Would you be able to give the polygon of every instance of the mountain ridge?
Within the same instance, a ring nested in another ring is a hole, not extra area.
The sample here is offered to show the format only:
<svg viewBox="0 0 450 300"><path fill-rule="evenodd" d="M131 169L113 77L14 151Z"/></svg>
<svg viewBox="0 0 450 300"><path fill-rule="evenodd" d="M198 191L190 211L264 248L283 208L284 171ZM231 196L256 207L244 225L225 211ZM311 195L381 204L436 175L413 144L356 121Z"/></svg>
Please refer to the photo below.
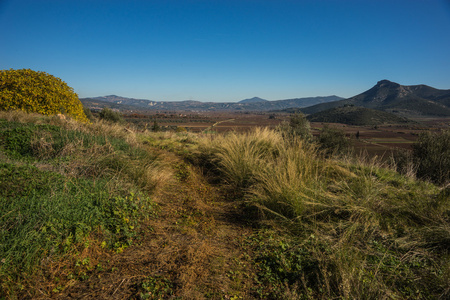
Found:
<svg viewBox="0 0 450 300"><path fill-rule="evenodd" d="M377 82L377 84L368 90L350 98L333 102L317 104L306 108L301 111L307 114L312 114L329 109L347 105L354 105L399 114L423 116L450 116L450 90L441 90L423 84L406 86L385 79Z"/></svg>
<svg viewBox="0 0 450 300"><path fill-rule="evenodd" d="M271 101L256 97L242 100L238 102L202 102L193 100L173 101L158 101L142 99L128 98L115 95L108 96L104 96L88 98L80 98L81 102L86 106L93 109L108 106L113 106L118 109L123 105L123 109L148 110L153 110L208 111L267 111L284 109L289 108L300 108L310 106L315 104L336 101L344 98L333 95L331 96L323 96L277 100Z"/></svg>

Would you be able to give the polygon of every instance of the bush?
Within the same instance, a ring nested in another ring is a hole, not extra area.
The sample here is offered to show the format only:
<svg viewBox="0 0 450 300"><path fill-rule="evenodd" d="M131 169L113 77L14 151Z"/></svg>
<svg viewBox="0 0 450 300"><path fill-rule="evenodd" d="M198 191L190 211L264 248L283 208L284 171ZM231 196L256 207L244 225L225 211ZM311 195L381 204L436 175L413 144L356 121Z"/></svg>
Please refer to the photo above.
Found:
<svg viewBox="0 0 450 300"><path fill-rule="evenodd" d="M81 103L73 89L60 79L44 72L35 71L28 69L14 70L0 70L0 110L22 110L28 112L34 112L46 115L67 114L79 121L88 122Z"/></svg>
<svg viewBox="0 0 450 300"><path fill-rule="evenodd" d="M87 107L83 107L83 110L86 116L91 122L95 120L95 118L92 113L90 109Z"/></svg>
<svg viewBox="0 0 450 300"><path fill-rule="evenodd" d="M450 182L450 129L439 134L437 133L426 132L421 134L416 144L413 145L413 155L417 168L417 176L420 178L427 179L439 184L444 184Z"/></svg>
<svg viewBox="0 0 450 300"><path fill-rule="evenodd" d="M124 123L124 120L122 116L119 112L114 111L106 107L104 108L103 108L99 115L100 119L111 122L116 123Z"/></svg>
<svg viewBox="0 0 450 300"><path fill-rule="evenodd" d="M291 140L294 138L299 137L306 141L312 141L312 136L310 128L310 124L303 113L297 113L292 115L291 116L289 122L283 122L278 129L282 132L284 137Z"/></svg>
<svg viewBox="0 0 450 300"><path fill-rule="evenodd" d="M331 127L325 126L322 131L318 139L319 144L321 149L325 151L326 155L339 154L344 154L348 152L350 148L350 144L349 140L345 135L344 131L337 128L333 128Z"/></svg>

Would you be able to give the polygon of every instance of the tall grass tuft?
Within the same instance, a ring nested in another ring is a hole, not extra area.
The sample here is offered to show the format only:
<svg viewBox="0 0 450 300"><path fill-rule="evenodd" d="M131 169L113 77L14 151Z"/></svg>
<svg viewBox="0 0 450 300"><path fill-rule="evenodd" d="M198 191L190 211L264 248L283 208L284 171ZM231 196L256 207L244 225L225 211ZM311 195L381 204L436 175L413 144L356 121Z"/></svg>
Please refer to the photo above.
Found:
<svg viewBox="0 0 450 300"><path fill-rule="evenodd" d="M254 182L256 173L263 169L266 162L272 158L277 157L280 152L279 148L284 142L281 135L271 130L264 128L256 128L255 130L241 134L234 132L224 135L218 136L210 142L206 142L204 149L209 152L214 162L225 178L226 182L235 187L244 189L250 186Z"/></svg>

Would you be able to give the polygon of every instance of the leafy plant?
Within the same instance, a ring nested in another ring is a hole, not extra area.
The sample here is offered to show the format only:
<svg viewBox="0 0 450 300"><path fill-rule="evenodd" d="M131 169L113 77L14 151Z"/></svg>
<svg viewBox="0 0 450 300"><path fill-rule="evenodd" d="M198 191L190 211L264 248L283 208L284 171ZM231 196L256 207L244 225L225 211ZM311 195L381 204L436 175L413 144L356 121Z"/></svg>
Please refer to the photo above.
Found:
<svg viewBox="0 0 450 300"><path fill-rule="evenodd" d="M22 110L28 112L34 112L46 115L67 114L71 116L75 119L84 122L88 122L81 103L73 89L60 79L44 72L35 71L28 69L15 70L12 69L8 70L0 70L0 109L5 110Z"/></svg>
<svg viewBox="0 0 450 300"><path fill-rule="evenodd" d="M162 276L149 276L142 282L138 288L141 292L139 293L140 299L147 299L156 300L168 297L173 295L173 291L174 285L170 280Z"/></svg>

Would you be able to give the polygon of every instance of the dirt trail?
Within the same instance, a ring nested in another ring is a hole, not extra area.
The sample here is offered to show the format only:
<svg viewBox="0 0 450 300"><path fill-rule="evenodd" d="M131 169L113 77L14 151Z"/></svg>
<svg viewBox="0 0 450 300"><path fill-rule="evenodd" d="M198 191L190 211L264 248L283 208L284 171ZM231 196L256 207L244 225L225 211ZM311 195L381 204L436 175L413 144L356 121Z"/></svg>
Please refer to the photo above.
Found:
<svg viewBox="0 0 450 300"><path fill-rule="evenodd" d="M241 240L251 233L251 227L239 222L236 217L239 213L238 209L232 201L228 201L221 191L208 184L203 177L189 167L189 175L167 185L153 196L159 207L158 215L149 219L136 238L134 244L123 252L118 254L112 253L101 255L96 263L102 267L88 271L86 280L76 282L59 294L54 294L54 299L140 299L140 293L146 294L149 299L163 298L202 299L206 297L213 299L227 299L237 295L244 296L242 290L248 290L249 280L229 275L229 269L239 269L240 265L245 266L239 246Z"/></svg>

